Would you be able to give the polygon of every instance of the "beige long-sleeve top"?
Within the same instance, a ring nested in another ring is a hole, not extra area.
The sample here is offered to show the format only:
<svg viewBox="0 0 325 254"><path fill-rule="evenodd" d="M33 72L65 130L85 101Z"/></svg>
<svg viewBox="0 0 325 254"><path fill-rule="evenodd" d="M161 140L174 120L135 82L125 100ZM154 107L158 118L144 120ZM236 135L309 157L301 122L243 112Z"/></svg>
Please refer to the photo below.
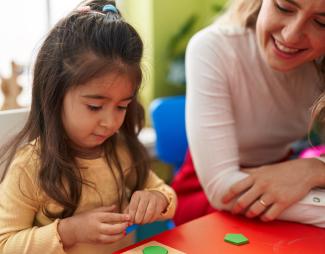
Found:
<svg viewBox="0 0 325 254"><path fill-rule="evenodd" d="M44 205L52 212L62 211L62 207L49 198L39 186L37 180L39 160L34 144L28 144L19 151L14 159L4 180L0 185L0 253L3 254L58 254L64 253L73 254L94 253L99 254L103 253L107 254L133 243L131 235L127 236L120 241L112 244L77 244L65 252L63 248L57 230L58 220L52 220L43 213L42 208ZM117 187L112 173L103 158L88 160L77 158L78 164L80 164L82 178L95 184L95 189L83 184L80 203L75 213L76 214L102 206L109 206L118 203ZM176 196L173 190L167 185L150 170L149 176L145 184L145 189L160 191L170 201L167 210L162 214L161 219L173 218L176 206ZM122 167L129 186L134 182L134 171L130 171L131 162L130 157L125 149L119 149L118 155L122 158ZM126 197L123 206L127 206L128 201Z"/></svg>

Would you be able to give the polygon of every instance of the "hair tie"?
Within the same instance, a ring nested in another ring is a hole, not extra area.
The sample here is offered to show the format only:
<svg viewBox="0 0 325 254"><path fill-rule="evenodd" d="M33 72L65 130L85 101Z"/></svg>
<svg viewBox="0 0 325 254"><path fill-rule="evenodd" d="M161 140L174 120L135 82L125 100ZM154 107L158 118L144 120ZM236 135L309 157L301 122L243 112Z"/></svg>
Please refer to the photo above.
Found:
<svg viewBox="0 0 325 254"><path fill-rule="evenodd" d="M108 4L104 6L103 7L102 11L105 12L112 12L118 14L118 10L117 9L114 5L110 4Z"/></svg>

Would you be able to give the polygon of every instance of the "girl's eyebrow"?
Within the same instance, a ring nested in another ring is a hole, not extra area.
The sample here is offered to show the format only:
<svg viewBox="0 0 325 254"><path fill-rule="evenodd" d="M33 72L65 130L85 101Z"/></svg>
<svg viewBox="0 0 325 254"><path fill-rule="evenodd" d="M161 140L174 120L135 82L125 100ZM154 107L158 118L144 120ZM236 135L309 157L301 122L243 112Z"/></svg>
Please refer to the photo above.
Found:
<svg viewBox="0 0 325 254"><path fill-rule="evenodd" d="M101 95L93 94L90 94L86 95L81 95L81 97L93 99L103 100L105 99L110 100L111 98ZM127 101L132 100L135 96L136 95L131 95L133 96L130 96L126 98L121 99L121 101Z"/></svg>

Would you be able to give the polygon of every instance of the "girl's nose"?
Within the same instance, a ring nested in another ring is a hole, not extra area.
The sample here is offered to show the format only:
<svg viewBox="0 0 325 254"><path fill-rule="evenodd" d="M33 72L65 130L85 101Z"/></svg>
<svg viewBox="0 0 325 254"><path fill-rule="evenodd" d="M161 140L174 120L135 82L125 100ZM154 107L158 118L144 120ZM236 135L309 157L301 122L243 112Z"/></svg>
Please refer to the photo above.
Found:
<svg viewBox="0 0 325 254"><path fill-rule="evenodd" d="M117 120L115 115L113 114L104 114L99 123L100 126L105 128L109 130L113 130L115 128Z"/></svg>

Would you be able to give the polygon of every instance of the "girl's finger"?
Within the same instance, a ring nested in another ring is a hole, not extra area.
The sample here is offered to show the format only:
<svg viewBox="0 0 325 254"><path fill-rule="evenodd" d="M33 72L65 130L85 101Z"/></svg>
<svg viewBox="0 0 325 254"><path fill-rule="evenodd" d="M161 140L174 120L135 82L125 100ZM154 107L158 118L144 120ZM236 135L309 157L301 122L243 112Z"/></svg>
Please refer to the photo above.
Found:
<svg viewBox="0 0 325 254"><path fill-rule="evenodd" d="M132 196L130 201L129 208L129 213L131 222L135 223L135 217L136 213L140 200L140 196L135 193L136 194Z"/></svg>
<svg viewBox="0 0 325 254"><path fill-rule="evenodd" d="M148 204L149 204L149 199L147 198L142 198L140 201L136 211L135 218L135 223L138 224L143 224L143 220L145 216Z"/></svg>
<svg viewBox="0 0 325 254"><path fill-rule="evenodd" d="M254 181L252 177L248 176L247 177L243 179L231 186L227 193L222 197L222 202L226 204L233 200L233 199L237 197L242 193L251 187L254 183Z"/></svg>
<svg viewBox="0 0 325 254"><path fill-rule="evenodd" d="M98 238L96 242L97 243L105 244L109 244L117 241L123 238L125 235L124 233L120 233L120 234L111 235L101 234Z"/></svg>
<svg viewBox="0 0 325 254"><path fill-rule="evenodd" d="M129 222L130 220L130 215L128 214L116 213L102 212L99 216L99 218L100 222L112 224L113 223L118 223Z"/></svg>
<svg viewBox="0 0 325 254"><path fill-rule="evenodd" d="M123 233L126 229L128 227L128 223L122 223L110 224L102 223L100 226L100 232L101 234L110 235L123 234Z"/></svg>
<svg viewBox="0 0 325 254"><path fill-rule="evenodd" d="M147 206L147 208L143 219L143 223L149 223L153 221L156 215L157 211L157 204L156 199L151 199L153 200L150 200Z"/></svg>

